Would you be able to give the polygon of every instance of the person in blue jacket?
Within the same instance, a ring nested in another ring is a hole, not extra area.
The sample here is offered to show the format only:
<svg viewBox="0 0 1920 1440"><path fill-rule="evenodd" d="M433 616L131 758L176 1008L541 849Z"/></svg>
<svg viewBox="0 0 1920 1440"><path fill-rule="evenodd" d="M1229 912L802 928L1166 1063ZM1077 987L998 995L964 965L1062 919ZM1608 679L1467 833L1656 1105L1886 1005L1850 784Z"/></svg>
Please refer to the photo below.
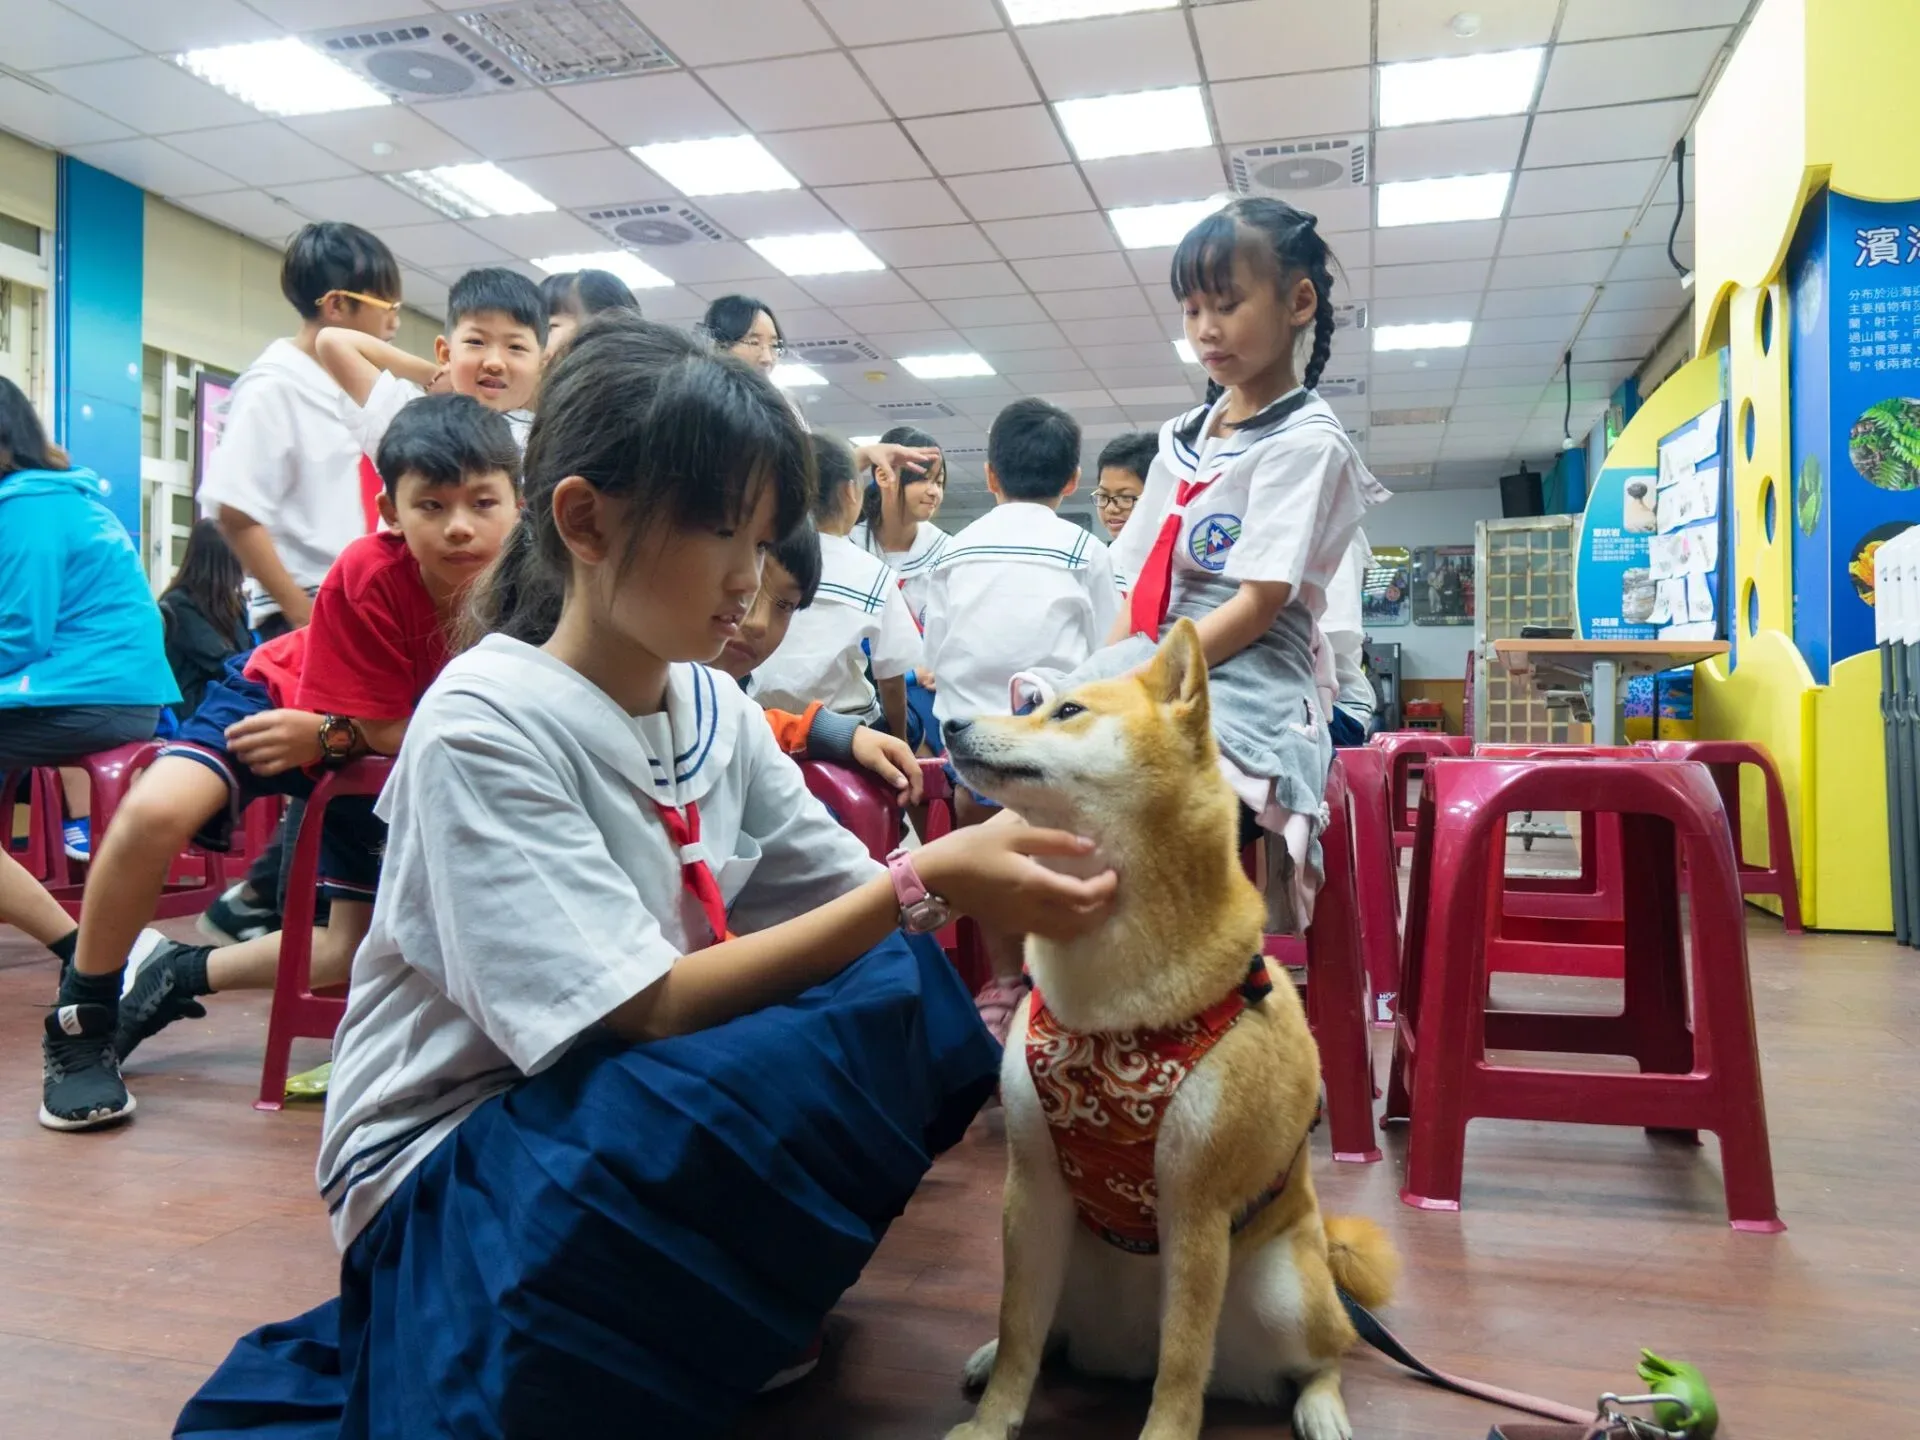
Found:
<svg viewBox="0 0 1920 1440"><path fill-rule="evenodd" d="M23 392L10 381L0 377L0 777L153 737L163 708L181 699L165 654L162 620L130 535L105 501L109 484L87 469L72 467L64 450L50 442ZM77 928L61 906L0 846L0 921L17 926L67 961ZM56 1027L49 1032L48 1064L90 1064L99 1057L65 1054L79 1039Z"/></svg>

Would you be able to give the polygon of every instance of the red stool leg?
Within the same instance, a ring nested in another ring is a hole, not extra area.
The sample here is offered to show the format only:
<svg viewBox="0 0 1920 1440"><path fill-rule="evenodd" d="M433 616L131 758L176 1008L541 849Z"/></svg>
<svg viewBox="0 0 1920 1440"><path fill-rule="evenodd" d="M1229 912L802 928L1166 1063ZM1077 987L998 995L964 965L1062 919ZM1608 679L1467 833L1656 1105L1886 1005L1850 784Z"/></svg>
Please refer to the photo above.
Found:
<svg viewBox="0 0 1920 1440"><path fill-rule="evenodd" d="M287 882L277 974L270 1008L259 1090L254 1109L278 1112L284 1105L292 1041L301 1034L298 1018L300 996L309 990L318 862L325 800L317 788L303 815L295 843Z"/></svg>
<svg viewBox="0 0 1920 1440"><path fill-rule="evenodd" d="M1377 1028L1391 1028L1399 982L1400 901L1389 810L1385 758L1377 749L1357 748L1339 751L1335 760L1347 776L1351 802L1356 897L1360 915L1361 935L1373 1004L1370 1021Z"/></svg>
<svg viewBox="0 0 1920 1440"><path fill-rule="evenodd" d="M1756 747L1758 753L1754 763L1761 770L1765 781L1768 824L1769 864L1768 876L1781 903L1783 926L1791 934L1804 934L1797 885L1797 867L1793 858L1791 829L1783 789L1776 769L1766 752Z"/></svg>
<svg viewBox="0 0 1920 1440"><path fill-rule="evenodd" d="M1407 1121L1412 1115L1411 1095L1412 1075L1417 1066L1418 1020L1423 986L1425 945L1432 884L1432 850L1436 823L1430 792L1423 795L1416 824L1401 952L1400 987L1396 1002L1395 1043L1382 1122Z"/></svg>
<svg viewBox="0 0 1920 1440"><path fill-rule="evenodd" d="M1321 836L1324 876L1307 934L1308 970L1307 1010L1319 1049L1334 1159L1369 1164L1381 1158L1372 1122L1373 1086L1366 1008L1366 985L1353 883L1353 865L1347 787L1337 766L1331 774L1327 797L1330 819Z"/></svg>

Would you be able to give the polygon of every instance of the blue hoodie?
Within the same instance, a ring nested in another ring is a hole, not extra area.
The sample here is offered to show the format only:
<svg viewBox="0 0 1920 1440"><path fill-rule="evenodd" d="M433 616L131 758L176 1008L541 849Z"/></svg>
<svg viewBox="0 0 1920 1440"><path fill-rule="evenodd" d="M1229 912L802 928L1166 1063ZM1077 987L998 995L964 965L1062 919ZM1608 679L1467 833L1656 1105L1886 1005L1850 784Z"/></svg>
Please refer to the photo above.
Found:
<svg viewBox="0 0 1920 1440"><path fill-rule="evenodd" d="M104 501L107 486L90 470L23 470L0 478L0 716L9 708L93 705L162 706L178 703L180 696L165 655L162 619L126 529Z"/></svg>

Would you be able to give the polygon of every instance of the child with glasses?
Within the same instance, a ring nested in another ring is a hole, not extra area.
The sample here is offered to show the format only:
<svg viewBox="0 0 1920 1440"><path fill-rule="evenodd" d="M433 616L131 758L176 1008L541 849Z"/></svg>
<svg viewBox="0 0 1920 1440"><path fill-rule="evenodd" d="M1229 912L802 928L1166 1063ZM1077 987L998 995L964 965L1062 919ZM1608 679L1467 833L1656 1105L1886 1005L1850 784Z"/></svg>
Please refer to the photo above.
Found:
<svg viewBox="0 0 1920 1440"><path fill-rule="evenodd" d="M1098 479L1091 496L1096 519L1105 527L1109 544L1116 543L1131 517L1145 488L1147 476L1158 449L1158 436L1151 432L1136 432L1115 437L1103 449L1098 460ZM1114 571L1115 584L1123 592L1129 588L1130 580L1116 565Z"/></svg>

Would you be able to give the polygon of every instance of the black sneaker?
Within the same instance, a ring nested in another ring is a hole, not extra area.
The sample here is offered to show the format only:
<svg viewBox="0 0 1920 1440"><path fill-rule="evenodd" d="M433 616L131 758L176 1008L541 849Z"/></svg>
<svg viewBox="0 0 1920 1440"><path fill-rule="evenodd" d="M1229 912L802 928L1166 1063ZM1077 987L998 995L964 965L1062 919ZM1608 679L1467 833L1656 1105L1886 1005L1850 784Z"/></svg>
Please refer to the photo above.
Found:
<svg viewBox="0 0 1920 1440"><path fill-rule="evenodd" d="M202 934L222 944L237 944L259 938L282 928L281 917L272 907L249 902L244 898L245 884L239 884L229 888L198 918L197 927Z"/></svg>
<svg viewBox="0 0 1920 1440"><path fill-rule="evenodd" d="M65 1005L47 1014L43 1039L43 1100L38 1119L45 1128L63 1131L81 1131L114 1124L132 1115L137 1105L123 1083L112 1044L113 1011L105 1005Z"/></svg>
<svg viewBox="0 0 1920 1440"><path fill-rule="evenodd" d="M137 953L128 960L124 990L112 1042L116 1057L123 1062L139 1044L177 1020L205 1018L207 1011L197 998L185 972L191 970L204 980L206 958L213 947L167 941L143 954Z"/></svg>

